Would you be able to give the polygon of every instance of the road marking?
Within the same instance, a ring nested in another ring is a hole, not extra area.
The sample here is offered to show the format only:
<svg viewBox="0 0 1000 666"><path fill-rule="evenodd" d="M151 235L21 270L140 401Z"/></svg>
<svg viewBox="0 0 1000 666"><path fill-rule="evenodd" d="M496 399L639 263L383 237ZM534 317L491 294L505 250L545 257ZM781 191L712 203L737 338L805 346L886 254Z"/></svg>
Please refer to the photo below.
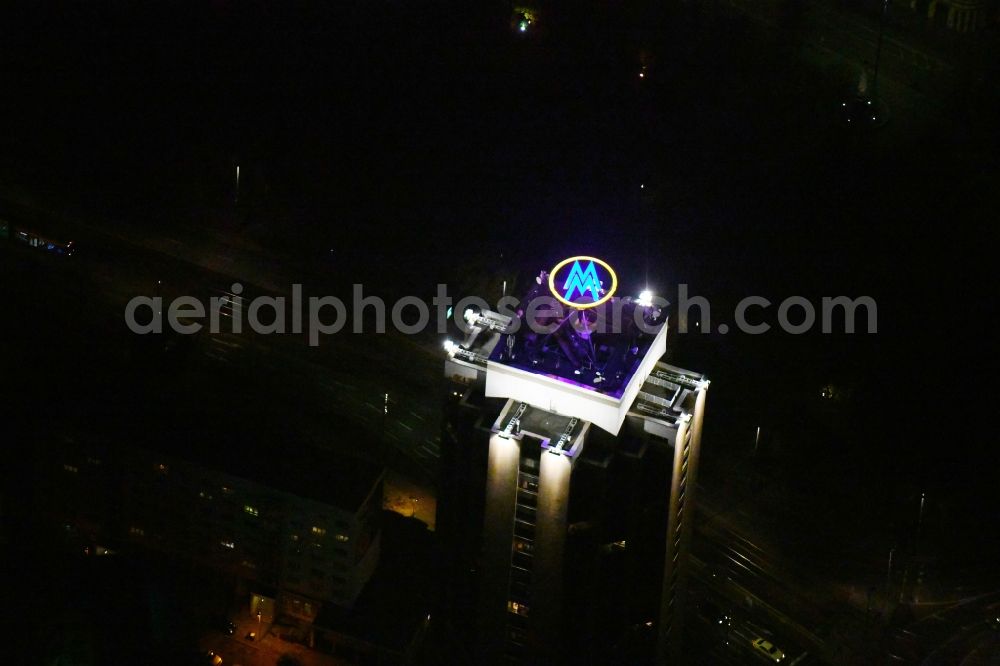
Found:
<svg viewBox="0 0 1000 666"><path fill-rule="evenodd" d="M351 386L343 383L334 379L330 379L329 378L328 383L335 385L341 388L349 389L354 388Z"/></svg>

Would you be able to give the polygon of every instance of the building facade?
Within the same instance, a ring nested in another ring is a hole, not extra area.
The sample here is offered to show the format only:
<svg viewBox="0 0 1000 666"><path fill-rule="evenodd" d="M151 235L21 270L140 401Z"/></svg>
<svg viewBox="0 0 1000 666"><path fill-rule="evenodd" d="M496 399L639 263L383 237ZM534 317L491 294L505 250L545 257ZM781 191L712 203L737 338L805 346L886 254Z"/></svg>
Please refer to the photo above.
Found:
<svg viewBox="0 0 1000 666"><path fill-rule="evenodd" d="M445 371L449 384L443 440L444 481L439 502L438 530L452 545L454 583L450 598L453 609L476 608L475 619L466 619L465 630L476 637L475 659L481 663L633 663L644 660L666 662L679 647L686 560L708 381L701 375L663 363L667 330L666 314L645 299L613 298L607 280L588 302L604 301L605 306L543 310L539 328L524 320L536 309L525 307L552 286L549 273L542 273L517 310L507 315L488 311L468 313L468 333L461 344L449 343Z"/></svg>
<svg viewBox="0 0 1000 666"><path fill-rule="evenodd" d="M255 471L245 466L236 473L185 458L136 447L95 447L66 442L52 447L41 458L42 473L54 476L52 487L59 489L43 501L53 522L90 553L150 551L215 572L233 582L235 590L247 591L249 603L269 622L283 616L309 624L326 604L351 607L372 575L379 559L382 468L353 461L348 477L343 471L345 460L333 461L317 452L307 460L283 461Z"/></svg>

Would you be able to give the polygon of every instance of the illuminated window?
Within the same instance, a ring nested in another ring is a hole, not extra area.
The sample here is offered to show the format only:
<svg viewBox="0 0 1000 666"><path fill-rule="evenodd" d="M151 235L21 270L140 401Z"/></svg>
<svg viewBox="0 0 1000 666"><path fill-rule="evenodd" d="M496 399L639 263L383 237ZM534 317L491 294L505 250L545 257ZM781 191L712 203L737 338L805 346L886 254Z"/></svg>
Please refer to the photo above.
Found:
<svg viewBox="0 0 1000 666"><path fill-rule="evenodd" d="M130 534L137 536L144 536L144 531L141 527L132 526L129 530Z"/></svg>
<svg viewBox="0 0 1000 666"><path fill-rule="evenodd" d="M257 508L250 505L244 505L244 510L247 514L257 517L259 513Z"/></svg>
<svg viewBox="0 0 1000 666"><path fill-rule="evenodd" d="M320 536L324 536L326 533L326 529L316 526L312 526L311 530L313 535Z"/></svg>
<svg viewBox="0 0 1000 666"><path fill-rule="evenodd" d="M299 536L298 534L291 534L290 537L291 541L296 542L298 542L300 537Z"/></svg>
<svg viewBox="0 0 1000 666"><path fill-rule="evenodd" d="M508 611L522 616L527 616L529 613L529 608L524 604L512 600L508 600Z"/></svg>
<svg viewBox="0 0 1000 666"><path fill-rule="evenodd" d="M233 541L232 541L222 540L224 541L220 541L220 545L221 545L226 548L230 549L234 549L235 545Z"/></svg>
<svg viewBox="0 0 1000 666"><path fill-rule="evenodd" d="M78 469L75 465L64 464L63 469L68 472L74 473L78 473Z"/></svg>
<svg viewBox="0 0 1000 666"><path fill-rule="evenodd" d="M349 537L347 535L341 534L337 534L335 537L336 540L340 542L345 542L349 541Z"/></svg>

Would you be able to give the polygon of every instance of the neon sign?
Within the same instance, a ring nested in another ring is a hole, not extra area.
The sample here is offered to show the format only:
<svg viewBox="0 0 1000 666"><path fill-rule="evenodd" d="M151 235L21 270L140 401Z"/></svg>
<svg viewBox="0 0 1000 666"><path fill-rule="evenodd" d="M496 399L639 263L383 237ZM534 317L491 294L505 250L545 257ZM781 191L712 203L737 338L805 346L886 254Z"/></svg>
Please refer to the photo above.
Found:
<svg viewBox="0 0 1000 666"><path fill-rule="evenodd" d="M579 309L583 309L595 307L609 300L617 289L617 277L610 265L598 258L587 256L576 256L564 260L555 266L549 275L549 290L558 301L567 306ZM601 278L601 273L610 280L609 288Z"/></svg>

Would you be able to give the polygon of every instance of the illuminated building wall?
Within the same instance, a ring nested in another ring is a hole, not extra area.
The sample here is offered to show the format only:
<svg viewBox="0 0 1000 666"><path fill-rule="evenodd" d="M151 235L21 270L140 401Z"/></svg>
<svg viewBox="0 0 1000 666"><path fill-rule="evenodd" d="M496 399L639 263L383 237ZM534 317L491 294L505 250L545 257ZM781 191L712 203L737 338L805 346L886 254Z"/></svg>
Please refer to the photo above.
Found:
<svg viewBox="0 0 1000 666"><path fill-rule="evenodd" d="M595 385L607 377L542 357L529 363L532 339L510 339L503 316L485 311L468 317L473 329L462 344L449 343L445 374L449 381L443 441L443 478L439 503L439 531L457 554L449 581L460 592L452 596L451 614L459 623L476 607L476 621L467 626L477 648L471 657L478 663L616 663L624 636L636 626L634 654L666 661L679 647L686 558L690 533L695 479L708 381L701 375L658 362L664 348L665 326L645 336L626 331L622 341L609 336L596 341L614 355L617 349L634 356L618 371L618 383L604 391L589 390L586 381L593 376ZM563 383L558 375L531 367L558 367L573 379ZM589 274L589 267L574 271L578 282ZM572 343L549 346L557 354ZM536 283L545 288L544 274ZM625 307L640 307L630 300Z"/></svg>

